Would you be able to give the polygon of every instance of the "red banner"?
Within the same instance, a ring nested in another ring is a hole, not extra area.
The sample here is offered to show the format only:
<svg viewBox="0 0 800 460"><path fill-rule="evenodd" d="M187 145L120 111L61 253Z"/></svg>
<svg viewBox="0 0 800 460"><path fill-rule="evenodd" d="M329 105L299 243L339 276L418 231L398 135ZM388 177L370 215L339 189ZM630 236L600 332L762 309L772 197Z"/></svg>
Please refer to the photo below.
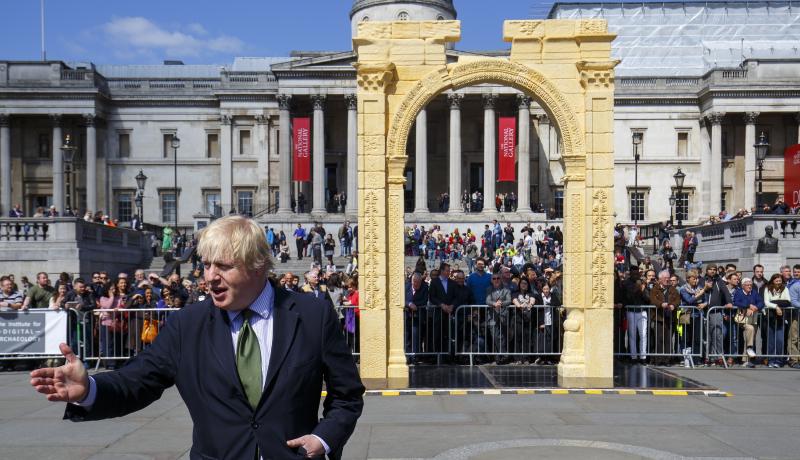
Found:
<svg viewBox="0 0 800 460"><path fill-rule="evenodd" d="M498 152L499 157L498 168L498 181L505 181L512 182L516 181L515 172L516 153L515 149L516 143L516 117L499 117L499 128L498 141L499 145Z"/></svg>
<svg viewBox="0 0 800 460"><path fill-rule="evenodd" d="M311 153L310 148L310 118L306 117L302 118L293 118L293 157L294 161L293 178L294 181L307 182L311 182L310 162Z"/></svg>
<svg viewBox="0 0 800 460"><path fill-rule="evenodd" d="M786 148L784 152L784 202L791 207L796 207L800 205L800 144L796 144Z"/></svg>

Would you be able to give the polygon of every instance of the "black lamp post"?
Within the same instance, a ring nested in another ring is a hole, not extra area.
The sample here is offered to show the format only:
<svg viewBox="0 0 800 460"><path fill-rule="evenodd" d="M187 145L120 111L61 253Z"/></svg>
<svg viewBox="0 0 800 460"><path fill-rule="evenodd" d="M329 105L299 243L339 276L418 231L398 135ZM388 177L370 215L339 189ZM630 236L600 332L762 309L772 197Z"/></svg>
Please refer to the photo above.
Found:
<svg viewBox="0 0 800 460"><path fill-rule="evenodd" d="M177 136L176 132L172 137L171 142L171 146L174 151L174 188L175 210L175 216L174 220L176 237L177 237L178 227L178 199L177 176L177 151L180 146L180 140Z"/></svg>
<svg viewBox="0 0 800 460"><path fill-rule="evenodd" d="M643 133L639 132L633 132L632 137L633 149L635 165L635 176L634 195L635 199L634 202L638 202L638 166L640 158L640 150L643 138ZM638 228L638 211L634 215L634 225Z"/></svg>
<svg viewBox="0 0 800 460"><path fill-rule="evenodd" d="M71 143L71 138L69 134L65 138L64 143L61 148L63 154L63 158L65 166L64 175L65 173L66 193L66 209L62 209L62 215L65 216L72 214L71 185L71 167L73 162L76 149Z"/></svg>
<svg viewBox="0 0 800 460"><path fill-rule="evenodd" d="M757 201L757 205L759 208L763 205L762 200L763 169L763 164L769 150L770 146L763 131L759 137L758 142L754 146L756 155L758 172L758 182Z"/></svg>
<svg viewBox="0 0 800 460"><path fill-rule="evenodd" d="M682 189L684 185L685 175L679 167L678 170L673 177L674 178L677 190L675 196L676 198L675 203L679 202L682 198ZM676 206L675 213L677 216L678 223L678 227L681 228L682 226L682 215L680 215Z"/></svg>
<svg viewBox="0 0 800 460"><path fill-rule="evenodd" d="M673 194L671 194L669 198L670 208L670 226L673 226L673 222L674 222L673 218L674 214L673 213L673 209L675 209L676 200L676 196L673 192Z"/></svg>
<svg viewBox="0 0 800 460"><path fill-rule="evenodd" d="M137 207L139 215L139 221L141 226L143 227L143 204L144 190L146 182L148 178L141 169L135 178L137 185L137 191L135 200Z"/></svg>

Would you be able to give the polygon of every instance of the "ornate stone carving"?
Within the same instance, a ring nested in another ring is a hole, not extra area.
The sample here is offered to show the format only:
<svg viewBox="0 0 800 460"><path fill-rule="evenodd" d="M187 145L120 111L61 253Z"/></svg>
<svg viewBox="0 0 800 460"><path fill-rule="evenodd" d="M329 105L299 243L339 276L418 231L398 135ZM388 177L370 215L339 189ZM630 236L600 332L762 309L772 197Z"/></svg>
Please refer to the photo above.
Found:
<svg viewBox="0 0 800 460"><path fill-rule="evenodd" d="M345 99L348 110L357 110L358 106L358 99L356 94L347 94L346 96L345 94Z"/></svg>
<svg viewBox="0 0 800 460"><path fill-rule="evenodd" d="M600 19L585 19L580 21L578 29L578 34L583 35L590 35L607 34L607 21Z"/></svg>
<svg viewBox="0 0 800 460"><path fill-rule="evenodd" d="M504 22L504 35L506 40L521 39L539 38L543 37L545 33L545 28L543 22L540 20L510 20Z"/></svg>
<svg viewBox="0 0 800 460"><path fill-rule="evenodd" d="M389 87L394 80L394 64L382 65L370 65L356 62L355 66L357 70L357 84L362 91L370 93L382 93Z"/></svg>
<svg viewBox="0 0 800 460"><path fill-rule="evenodd" d="M365 194L364 202L365 208L364 212L365 226L365 255L366 261L365 268L365 284L364 289L366 296L366 301L364 306L368 309L374 309L379 308L376 301L380 294L380 289L377 283L379 274L377 270L379 253L380 252L379 243L385 241L380 239L379 234L378 211L378 199L376 193L372 190L368 190Z"/></svg>
<svg viewBox="0 0 800 460"><path fill-rule="evenodd" d="M483 107L486 109L494 109L496 104L497 99L497 95L489 93L490 94L484 94L482 95Z"/></svg>
<svg viewBox="0 0 800 460"><path fill-rule="evenodd" d="M714 125L721 125L722 122L725 116L725 112L713 112L708 115L708 119L711 124Z"/></svg>
<svg viewBox="0 0 800 460"><path fill-rule="evenodd" d="M50 114L49 117L53 127L60 127L62 124L63 118L61 114Z"/></svg>
<svg viewBox="0 0 800 460"><path fill-rule="evenodd" d="M523 94L517 94L516 98L517 104L519 109L529 109L531 104L532 100L531 98Z"/></svg>
<svg viewBox="0 0 800 460"><path fill-rule="evenodd" d="M311 98L312 103L314 111L315 110L324 110L325 108L327 96L325 95L318 94L316 95L312 95Z"/></svg>
<svg viewBox="0 0 800 460"><path fill-rule="evenodd" d="M227 114L224 114L220 116L220 123L223 125L227 126L232 124L232 116Z"/></svg>
<svg viewBox="0 0 800 460"><path fill-rule="evenodd" d="M447 95L448 102L450 109L460 110L462 102L464 97L462 94L455 93L451 93Z"/></svg>
<svg viewBox="0 0 800 460"><path fill-rule="evenodd" d="M83 117L83 121L84 125L88 127L90 126L94 126L97 120L97 116L94 114L84 114Z"/></svg>
<svg viewBox="0 0 800 460"><path fill-rule="evenodd" d="M760 114L759 112L746 112L743 117L746 124L755 124Z"/></svg>
<svg viewBox="0 0 800 460"><path fill-rule="evenodd" d="M406 114L416 114L437 95L449 89L467 87L487 82L502 83L522 90L527 94L535 95L542 106L550 110L562 134L565 158L574 157L585 163L585 153L580 124L570 103L552 82L534 69L518 63L494 59L488 59L454 65L448 70L441 68L431 72L409 90L395 114L389 129L387 140L387 154L391 156L405 156L407 139L415 122L415 117Z"/></svg>
<svg viewBox="0 0 800 460"><path fill-rule="evenodd" d="M11 116L7 114L0 114L0 127L6 127L10 126L10 120Z"/></svg>
<svg viewBox="0 0 800 460"><path fill-rule="evenodd" d="M287 94L278 94L276 97L279 107L280 110L290 110L292 96Z"/></svg>
<svg viewBox="0 0 800 460"><path fill-rule="evenodd" d="M269 125L270 121L269 116L263 114L259 114L254 117L256 123L260 125Z"/></svg>

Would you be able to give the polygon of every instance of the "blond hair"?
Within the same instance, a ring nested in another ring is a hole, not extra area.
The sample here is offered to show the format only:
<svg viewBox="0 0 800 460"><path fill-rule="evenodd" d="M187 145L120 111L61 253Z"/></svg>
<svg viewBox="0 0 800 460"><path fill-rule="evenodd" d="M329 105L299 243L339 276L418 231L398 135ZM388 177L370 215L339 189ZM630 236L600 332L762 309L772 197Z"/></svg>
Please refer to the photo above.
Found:
<svg viewBox="0 0 800 460"><path fill-rule="evenodd" d="M227 216L214 221L199 233L198 240L197 253L205 262L230 263L237 266L241 266L248 270L259 270L266 267L269 272L273 267L270 249L263 231L253 220L240 216Z"/></svg>

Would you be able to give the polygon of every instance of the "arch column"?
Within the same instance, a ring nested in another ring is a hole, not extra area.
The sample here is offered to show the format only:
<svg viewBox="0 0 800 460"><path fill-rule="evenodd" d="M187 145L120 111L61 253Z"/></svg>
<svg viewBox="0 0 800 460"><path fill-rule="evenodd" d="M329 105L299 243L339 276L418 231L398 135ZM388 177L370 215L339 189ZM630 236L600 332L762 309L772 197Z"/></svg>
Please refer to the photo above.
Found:
<svg viewBox="0 0 800 460"><path fill-rule="evenodd" d="M358 143L357 138L358 134L357 125L358 107L356 94L350 94L345 96L348 111L347 140L347 170L346 189L347 193L346 210L346 215L351 216L357 213L358 195L357 179L358 169L357 165Z"/></svg>

